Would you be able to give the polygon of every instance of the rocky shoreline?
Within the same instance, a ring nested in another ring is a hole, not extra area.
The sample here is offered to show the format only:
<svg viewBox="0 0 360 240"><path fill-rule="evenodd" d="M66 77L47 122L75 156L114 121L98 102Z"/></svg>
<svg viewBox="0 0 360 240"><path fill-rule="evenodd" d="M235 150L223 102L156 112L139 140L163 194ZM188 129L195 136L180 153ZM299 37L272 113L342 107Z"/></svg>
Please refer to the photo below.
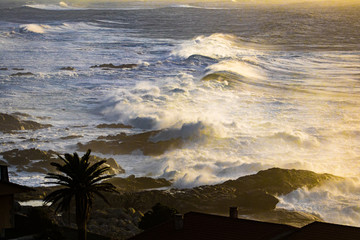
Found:
<svg viewBox="0 0 360 240"><path fill-rule="evenodd" d="M89 225L89 231L114 239L125 239L142 231L137 226L144 213L158 203L176 209L181 213L192 211L224 215L228 215L229 206L238 206L241 217L259 220L287 224L299 227L303 226L313 221L321 221L320 217L308 213L296 212L275 208L279 202L277 196L285 195L299 188L306 187L310 189L329 181L339 181L343 178L328 174L318 174L310 171L289 169L271 168L252 175L245 176L213 185L207 185L186 189L175 188L171 179L129 176L125 178L117 177L108 180L117 187L119 194L106 194L110 203L110 207L100 200L95 201L94 208ZM157 156L171 149L180 148L184 142L183 137L167 138L157 141L153 140L163 131L149 131L131 135L121 132L114 135L101 136L94 140L84 144L78 143L77 148L83 152L90 148L95 152L115 154L128 154L140 150L144 155ZM49 162L60 162L59 153L51 150L45 151L34 148L21 150L16 149L0 152L1 162L16 168L20 172L33 172L45 174L56 170ZM0 112L0 131L6 134L21 130L34 131L39 129L52 127L50 125L24 120L21 113L5 114ZM57 187L35 187L33 192L17 195L16 200L20 202L35 200L41 200ZM92 154L90 161L94 163L105 159L110 169L107 174L120 174L126 171L112 158L102 158ZM68 216L53 216L52 221L61 227L74 227L74 208ZM129 129L133 126L121 124L99 124L96 128L121 129ZM53 208L41 207L43 211L52 212ZM19 207L21 212L28 211L28 207Z"/></svg>
<svg viewBox="0 0 360 240"><path fill-rule="evenodd" d="M97 198L94 204L94 210L89 225L89 231L115 239L125 239L142 231L137 226L144 213L157 203L177 209L181 213L193 211L223 215L228 215L229 206L238 206L240 217L264 221L287 224L300 227L315 221L322 221L321 217L310 214L275 208L279 201L276 196L283 195L302 187L312 188L329 181L339 181L343 178L328 174L318 174L310 171L273 168L254 174L227 181L220 184L201 186L189 189L177 189L171 187L172 182L165 179L157 179L146 177L139 177L131 176L124 178L118 177L108 180L118 188L119 194L105 194L111 205L109 206ZM37 187L35 191L17 196L17 201L41 200L50 192L58 187ZM75 227L73 220L74 210L71 211L70 223L67 216L58 217L57 222L60 226Z"/></svg>

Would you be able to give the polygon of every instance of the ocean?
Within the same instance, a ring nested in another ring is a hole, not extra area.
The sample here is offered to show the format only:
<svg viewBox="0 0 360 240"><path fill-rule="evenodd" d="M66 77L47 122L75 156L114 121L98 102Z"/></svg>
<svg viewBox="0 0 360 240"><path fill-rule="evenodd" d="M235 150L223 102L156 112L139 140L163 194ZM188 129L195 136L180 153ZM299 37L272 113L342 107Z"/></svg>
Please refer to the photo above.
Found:
<svg viewBox="0 0 360 240"><path fill-rule="evenodd" d="M173 178L175 187L184 188L217 183L274 167L301 169L347 177L343 182L329 184L312 189L299 189L285 196L279 196L279 207L317 214L329 222L360 226L360 182L358 177L360 173L360 10L358 5L336 7L306 4L282 5L222 4L209 3L187 4L114 3L105 7L100 4L85 7L62 2L54 4L7 4L0 4L0 69L0 113L18 113L27 119L52 125L54 127L33 131L18 131L14 133L0 133L0 151L35 148L70 153L78 151L77 144L92 141L101 136L114 135L123 132L129 135L155 130L161 132L149 141L156 142L179 138L183 143L158 155L148 155L138 150L128 154L104 154L93 152L96 156L113 157L125 170L127 175ZM10 167L12 181L31 186L39 186L44 182L42 174L22 172ZM118 123L134 126L127 129L102 129L96 125ZM127 65L133 66L116 68L98 67L103 64Z"/></svg>

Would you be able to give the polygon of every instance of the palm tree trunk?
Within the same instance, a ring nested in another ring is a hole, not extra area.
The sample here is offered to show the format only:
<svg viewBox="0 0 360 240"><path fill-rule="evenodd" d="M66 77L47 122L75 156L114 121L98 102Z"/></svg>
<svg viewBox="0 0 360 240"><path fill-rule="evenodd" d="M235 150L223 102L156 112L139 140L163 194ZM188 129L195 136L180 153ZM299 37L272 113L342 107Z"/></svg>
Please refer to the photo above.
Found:
<svg viewBox="0 0 360 240"><path fill-rule="evenodd" d="M87 201L82 197L77 195L75 196L76 202L76 221L78 229L78 240L86 240L87 238L87 220L88 210Z"/></svg>

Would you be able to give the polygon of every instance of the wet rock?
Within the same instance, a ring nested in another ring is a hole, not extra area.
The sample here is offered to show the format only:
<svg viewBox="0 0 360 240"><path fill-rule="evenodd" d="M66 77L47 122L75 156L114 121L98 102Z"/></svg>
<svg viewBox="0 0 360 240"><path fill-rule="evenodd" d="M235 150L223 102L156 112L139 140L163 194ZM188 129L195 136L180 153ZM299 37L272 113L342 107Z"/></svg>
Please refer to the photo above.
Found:
<svg viewBox="0 0 360 240"><path fill-rule="evenodd" d="M73 71L77 70L73 67L67 66L69 67L64 67L60 68L60 70L69 71Z"/></svg>
<svg viewBox="0 0 360 240"><path fill-rule="evenodd" d="M173 183L163 178L153 179L155 178L145 177L139 177L137 178L133 175L132 175L126 178L113 178L107 181L115 185L115 186L123 191L135 191L149 189L159 188L166 187L170 187Z"/></svg>
<svg viewBox="0 0 360 240"><path fill-rule="evenodd" d="M0 153L9 165L16 166L19 171L33 172L44 173L55 172L56 168L49 163L53 162L62 163L62 160L58 157L58 153L50 150L48 151L44 151L34 148L22 150L16 149ZM106 163L104 165L110 166L110 170L106 174L120 174L126 171L120 166L119 166L113 158L106 159L91 155L90 160L91 164L95 163L102 160L106 160Z"/></svg>
<svg viewBox="0 0 360 240"><path fill-rule="evenodd" d="M19 71L23 71L25 69L23 68L12 68L12 70Z"/></svg>
<svg viewBox="0 0 360 240"><path fill-rule="evenodd" d="M138 64L128 64L114 65L111 63L109 64L103 64L91 66L90 68L103 68L103 70L112 69L129 69L134 68L138 66Z"/></svg>
<svg viewBox="0 0 360 240"><path fill-rule="evenodd" d="M100 124L96 126L96 127L100 129L109 128L117 128L121 129L124 128L128 128L128 129L132 128L132 126L119 123L119 124L114 123L112 124Z"/></svg>
<svg viewBox="0 0 360 240"><path fill-rule="evenodd" d="M8 69L9 68L2 67L1 69L0 67L0 71L7 71Z"/></svg>
<svg viewBox="0 0 360 240"><path fill-rule="evenodd" d="M142 152L144 155L155 156L160 155L169 150L180 148L183 144L183 140L180 138L171 139L164 141L152 142L151 138L156 136L160 131L150 131L138 134L130 135L126 135L125 133L121 133L117 135L112 135L105 137L99 137L98 140L94 140L87 143L86 144L78 143L78 149L81 151L86 151L87 149L91 149L95 152L99 152L105 154L130 154L137 150Z"/></svg>
<svg viewBox="0 0 360 240"><path fill-rule="evenodd" d="M120 166L117 163L113 158L101 158L94 155L91 155L90 157L90 161L92 164L100 161L104 160L107 162L103 165L105 166L109 166L110 168L110 170L105 173L108 174L120 174L125 173L125 170Z"/></svg>
<svg viewBox="0 0 360 240"><path fill-rule="evenodd" d="M262 171L261 171L256 174L247 176L241 177L235 180L229 180L220 185L232 187L240 191L250 191L254 189L262 189L266 191L271 194L275 194L282 195L287 194L294 190L302 187L306 187L311 188L317 186L326 181L339 180L343 178L328 174L318 174L311 171L303 170L287 169L274 168Z"/></svg>
<svg viewBox="0 0 360 240"><path fill-rule="evenodd" d="M306 187L310 188L321 184L327 181L335 181L342 178L328 174L317 174L311 171L279 169L274 168L265 171L261 171L257 174L241 177L235 180L225 182L221 184L202 186L191 189L183 189L153 190L134 192L125 192L120 196L110 196L111 203L118 207L131 207L143 211L147 211L158 202L162 204L176 209L183 213L191 211L198 211L207 213L228 214L228 210L230 206L238 206L240 214L251 214L275 210L278 202L277 195L285 194L302 187ZM296 183L289 185L289 181L293 181ZM268 183L270 178L272 182ZM114 182L115 187L117 182Z"/></svg>
<svg viewBox="0 0 360 240"><path fill-rule="evenodd" d="M72 139L81 138L84 136L80 135L70 135L68 136L62 137L59 139L64 140L68 140Z"/></svg>
<svg viewBox="0 0 360 240"><path fill-rule="evenodd" d="M42 151L38 149L32 148L31 149L27 149L23 150L16 149L0 153L3 157L6 161L7 160L10 165L21 166L30 164L32 160L52 161L56 161L57 159L56 154L58 153L51 151Z"/></svg>
<svg viewBox="0 0 360 240"><path fill-rule="evenodd" d="M100 199L95 199L94 204L94 209L102 209L93 214L91 228L97 231L106 231L103 229L111 229L118 234L129 236L138 230L133 228L141 217L142 213L147 211L157 203L176 209L182 213L193 211L228 215L229 206L238 206L241 214L245 214L248 218L281 223L291 224L295 226L302 226L314 220L322 220L318 217L310 214L289 211L282 209L276 209L276 205L278 200L275 196L289 192L301 187L312 187L317 186L327 181L334 181L342 179L342 178L327 174L317 174L311 171L297 170L291 170L274 168L265 170L253 175L246 176L219 184L202 186L191 189L178 189L135 191L125 191L120 194L105 194L111 205L111 209ZM148 182L156 182L160 179L140 178L131 177L125 179L115 178L112 183L125 189L128 185L130 189L138 184L137 181L141 182L141 188ZM43 196L49 192L46 188L37 188L35 192L27 193L39 197ZM160 184L169 184L164 180L160 180ZM292 180L295 184L290 184Z"/></svg>
<svg viewBox="0 0 360 240"><path fill-rule="evenodd" d="M0 114L0 131L5 132L7 132L15 130L37 130L39 129L51 127L51 125L47 124L42 124L32 121L24 121L20 120L17 116L1 113Z"/></svg>
<svg viewBox="0 0 360 240"><path fill-rule="evenodd" d="M30 72L18 72L10 75L11 76L31 76L36 75Z"/></svg>

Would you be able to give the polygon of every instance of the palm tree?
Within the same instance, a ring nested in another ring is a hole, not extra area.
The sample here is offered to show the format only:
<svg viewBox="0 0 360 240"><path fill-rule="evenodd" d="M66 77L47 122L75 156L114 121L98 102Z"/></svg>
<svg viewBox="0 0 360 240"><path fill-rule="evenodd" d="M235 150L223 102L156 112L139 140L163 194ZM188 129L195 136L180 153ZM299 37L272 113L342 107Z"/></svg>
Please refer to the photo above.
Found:
<svg viewBox="0 0 360 240"><path fill-rule="evenodd" d="M85 240L87 232L87 222L89 218L94 196L96 195L102 198L105 202L110 204L101 192L117 192L115 186L110 183L102 183L103 180L113 177L113 175L105 175L105 172L111 168L109 167L101 165L107 161L103 160L90 165L89 158L91 150L88 150L84 156L80 159L77 153L72 154L64 154L65 158L58 156L63 162L63 164L52 162L51 165L56 167L60 174L48 173L46 177L47 178L55 180L47 183L61 185L63 188L56 190L45 197L44 202L47 203L51 203L52 206L57 203L56 211L66 212L70 210L72 199L75 198L76 214L76 222L78 229L78 240Z"/></svg>

